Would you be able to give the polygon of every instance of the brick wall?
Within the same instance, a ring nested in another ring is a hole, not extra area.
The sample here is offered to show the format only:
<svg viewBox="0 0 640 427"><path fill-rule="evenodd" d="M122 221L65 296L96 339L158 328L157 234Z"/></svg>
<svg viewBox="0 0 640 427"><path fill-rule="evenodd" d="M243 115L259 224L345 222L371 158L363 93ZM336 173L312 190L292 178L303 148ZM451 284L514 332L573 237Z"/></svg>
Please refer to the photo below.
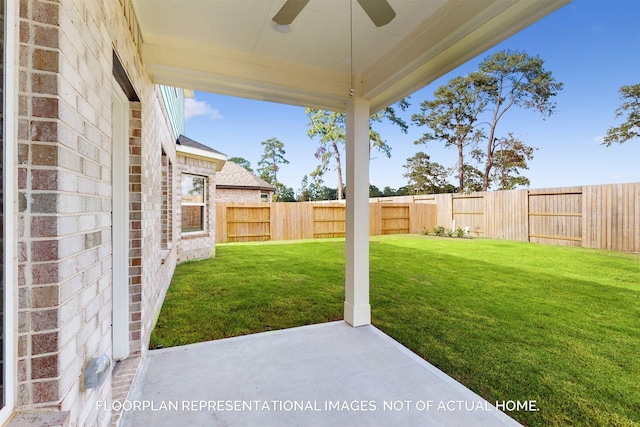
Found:
<svg viewBox="0 0 640 427"><path fill-rule="evenodd" d="M261 198L261 194L267 194L267 201L272 201L273 192L267 192L259 190L231 189L226 189L218 188L216 195L216 200L222 202L246 202L255 203L265 201Z"/></svg>
<svg viewBox="0 0 640 427"><path fill-rule="evenodd" d="M110 419L110 411L96 411L96 402L111 400L110 378L100 389L84 390L82 372L88 360L101 354L111 355L112 271L111 246L112 170L111 109L112 53L115 49L140 99L139 103L131 103L130 166L130 236L129 247L130 339L132 353L144 353L155 315L159 309L176 262L176 250L161 255L161 149L175 160L175 142L157 90L151 83L140 61L136 44L137 27L131 13L125 18L123 7L131 8L127 1L43 0L20 0L18 132L18 323L17 410L21 412L68 412L71 425L107 426Z"/></svg>
<svg viewBox="0 0 640 427"><path fill-rule="evenodd" d="M163 248L162 239L162 151L164 150L171 162L175 164L176 155L175 142L168 117L166 113L159 88L155 86L146 103L143 102L142 119L142 151L141 202L142 210L141 275L141 309L139 322L141 329L138 343L132 343L132 350L146 352L152 329L174 271L177 259L177 251L174 244L169 252ZM170 242L176 242L179 237L179 229L172 227ZM172 179L174 186L173 195L178 181L175 170ZM172 209L172 215L176 216L176 209ZM132 334L132 339L136 339L136 334ZM175 217L171 222L177 224ZM132 319L134 328L136 320Z"/></svg>
<svg viewBox="0 0 640 427"><path fill-rule="evenodd" d="M201 232L182 234L179 241L177 252L177 261L181 262L189 260L208 258L214 254L215 248L215 202L216 198L215 177L216 168L215 163L204 160L177 155L177 169L178 182L180 181L180 177L183 173L203 176L207 177L206 182L205 229ZM180 209L181 195L180 184L178 184L175 198L177 209L176 229L180 229L180 224L182 224L182 209Z"/></svg>
<svg viewBox="0 0 640 427"><path fill-rule="evenodd" d="M142 285L143 238L142 231L143 227L142 186L142 172L143 168L142 155L142 106L140 102L131 102L129 116L129 229L128 265L129 271L129 309L130 317L129 332L130 349L134 354L141 351Z"/></svg>

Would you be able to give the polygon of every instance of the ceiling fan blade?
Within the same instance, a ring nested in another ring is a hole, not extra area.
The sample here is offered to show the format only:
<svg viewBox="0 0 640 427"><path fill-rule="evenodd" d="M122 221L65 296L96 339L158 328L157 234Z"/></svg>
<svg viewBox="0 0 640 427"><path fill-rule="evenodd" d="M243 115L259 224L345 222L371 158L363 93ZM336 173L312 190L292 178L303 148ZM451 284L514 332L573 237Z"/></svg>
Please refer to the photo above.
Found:
<svg viewBox="0 0 640 427"><path fill-rule="evenodd" d="M387 24L397 15L387 0L358 0L358 2L372 21L378 28Z"/></svg>
<svg viewBox="0 0 640 427"><path fill-rule="evenodd" d="M279 25L290 25L310 0L287 0L286 2L273 18L274 22Z"/></svg>

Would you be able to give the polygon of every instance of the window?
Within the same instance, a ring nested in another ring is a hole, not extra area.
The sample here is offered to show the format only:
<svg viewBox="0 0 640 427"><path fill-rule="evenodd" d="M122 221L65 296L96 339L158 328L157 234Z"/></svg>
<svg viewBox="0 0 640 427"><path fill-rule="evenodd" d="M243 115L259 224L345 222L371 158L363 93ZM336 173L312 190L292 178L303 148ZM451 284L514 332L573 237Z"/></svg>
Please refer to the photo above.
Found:
<svg viewBox="0 0 640 427"><path fill-rule="evenodd" d="M161 151L162 169L162 201L161 214L162 236L161 243L162 250L167 250L171 248L172 244L172 192L172 180L173 170L172 165L164 150Z"/></svg>
<svg viewBox="0 0 640 427"><path fill-rule="evenodd" d="M205 227L205 216L206 193L205 189L206 177L187 175L182 175L182 192L181 196L182 204L182 232L185 233L204 231Z"/></svg>
<svg viewBox="0 0 640 427"><path fill-rule="evenodd" d="M263 202L268 202L268 194L262 193L260 195L262 203Z"/></svg>

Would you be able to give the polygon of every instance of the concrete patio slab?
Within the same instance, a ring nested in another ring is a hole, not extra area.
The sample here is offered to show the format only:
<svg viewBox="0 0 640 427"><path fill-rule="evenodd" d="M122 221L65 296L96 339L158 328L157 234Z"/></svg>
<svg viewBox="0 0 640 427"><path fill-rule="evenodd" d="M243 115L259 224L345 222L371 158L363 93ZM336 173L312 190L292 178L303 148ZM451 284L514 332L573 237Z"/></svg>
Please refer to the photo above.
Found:
<svg viewBox="0 0 640 427"><path fill-rule="evenodd" d="M186 425L191 426L382 426L387 425L410 426L515 426L519 424L486 401L372 326L352 327L341 321L151 351L146 357L127 401L114 403L123 405L123 416L120 425L125 427Z"/></svg>

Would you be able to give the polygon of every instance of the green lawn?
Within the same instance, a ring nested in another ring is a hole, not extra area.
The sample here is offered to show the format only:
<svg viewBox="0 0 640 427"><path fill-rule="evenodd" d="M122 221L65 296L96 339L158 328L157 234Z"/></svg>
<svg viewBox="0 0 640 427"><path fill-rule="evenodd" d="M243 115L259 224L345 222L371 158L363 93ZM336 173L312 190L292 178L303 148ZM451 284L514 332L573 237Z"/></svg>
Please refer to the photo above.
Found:
<svg viewBox="0 0 640 427"><path fill-rule="evenodd" d="M372 319L376 326L491 402L507 400L535 400L539 411L508 413L526 425L572 425L617 426L640 425L640 256L610 252L481 239L454 239L418 236L389 236L373 238L370 246ZM341 239L289 243L236 244L218 245L216 259L178 265L152 337L152 345L171 346L263 331L341 319L344 296L344 243Z"/></svg>

